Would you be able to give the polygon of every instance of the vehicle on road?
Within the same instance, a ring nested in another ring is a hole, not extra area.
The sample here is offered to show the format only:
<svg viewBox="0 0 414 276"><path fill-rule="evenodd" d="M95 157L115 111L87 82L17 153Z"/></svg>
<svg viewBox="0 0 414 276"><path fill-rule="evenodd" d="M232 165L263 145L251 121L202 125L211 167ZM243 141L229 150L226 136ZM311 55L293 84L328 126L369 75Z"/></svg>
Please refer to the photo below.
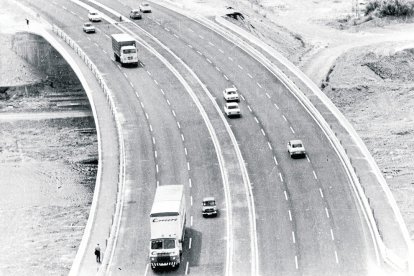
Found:
<svg viewBox="0 0 414 276"><path fill-rule="evenodd" d="M129 17L132 19L142 19L142 16L139 9L134 9L130 11Z"/></svg>
<svg viewBox="0 0 414 276"><path fill-rule="evenodd" d="M164 185L157 187L150 215L151 240L150 243L149 257L152 269L156 269L158 267L170 267L174 268L180 266L185 233L186 213L186 208L184 190L184 185Z"/></svg>
<svg viewBox="0 0 414 276"><path fill-rule="evenodd" d="M202 213L203 217L213 216L217 216L217 209L215 199L214 197L204 197L202 203L203 207L202 208Z"/></svg>
<svg viewBox="0 0 414 276"><path fill-rule="evenodd" d="M142 2L139 6L139 10L144 13L151 13L152 11L150 4L147 2Z"/></svg>
<svg viewBox="0 0 414 276"><path fill-rule="evenodd" d="M91 24L93 23L87 22L83 24L83 31L86 33L94 33L96 32L95 27Z"/></svg>
<svg viewBox="0 0 414 276"><path fill-rule="evenodd" d="M126 64L138 65L138 57L135 39L131 36L127 34L123 33L121 34L113 34L111 35L112 43L112 48L114 52L114 54L115 60L120 62L123 67Z"/></svg>
<svg viewBox="0 0 414 276"><path fill-rule="evenodd" d="M306 156L306 152L303 144L301 140L290 140L287 145L287 148L289 153L291 157L296 157L296 156L300 157L304 157Z"/></svg>
<svg viewBox="0 0 414 276"><path fill-rule="evenodd" d="M229 88L227 88L223 91L223 95L224 99L228 102L232 101L236 101L238 102L240 101L238 91L237 93L237 88L233 87Z"/></svg>
<svg viewBox="0 0 414 276"><path fill-rule="evenodd" d="M88 15L89 21L93 22L97 22L101 21L101 17L97 11L91 11L93 10L89 11Z"/></svg>
<svg viewBox="0 0 414 276"><path fill-rule="evenodd" d="M224 110L225 114L229 117L236 116L241 116L241 114L240 109L238 104L234 102L226 102L224 106Z"/></svg>

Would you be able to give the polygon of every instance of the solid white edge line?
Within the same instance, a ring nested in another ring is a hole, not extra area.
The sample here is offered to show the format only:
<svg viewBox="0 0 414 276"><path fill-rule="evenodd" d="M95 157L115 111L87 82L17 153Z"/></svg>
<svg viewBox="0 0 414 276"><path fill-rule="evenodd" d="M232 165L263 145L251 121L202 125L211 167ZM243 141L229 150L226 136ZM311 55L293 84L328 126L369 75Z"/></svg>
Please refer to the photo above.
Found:
<svg viewBox="0 0 414 276"><path fill-rule="evenodd" d="M192 238L190 236L189 243L189 247L187 248L191 249L192 242Z"/></svg>
<svg viewBox="0 0 414 276"><path fill-rule="evenodd" d="M289 218L290 221L292 221L292 217L291 210L288 210Z"/></svg>
<svg viewBox="0 0 414 276"><path fill-rule="evenodd" d="M189 264L188 260L186 264L185 275L188 275Z"/></svg>
<svg viewBox="0 0 414 276"><path fill-rule="evenodd" d="M284 191L285 200L287 201L288 199L287 191ZM282 179L281 173L279 173L279 174Z"/></svg>
<svg viewBox="0 0 414 276"><path fill-rule="evenodd" d="M332 242L333 241L335 240L333 230L331 229L330 229Z"/></svg>

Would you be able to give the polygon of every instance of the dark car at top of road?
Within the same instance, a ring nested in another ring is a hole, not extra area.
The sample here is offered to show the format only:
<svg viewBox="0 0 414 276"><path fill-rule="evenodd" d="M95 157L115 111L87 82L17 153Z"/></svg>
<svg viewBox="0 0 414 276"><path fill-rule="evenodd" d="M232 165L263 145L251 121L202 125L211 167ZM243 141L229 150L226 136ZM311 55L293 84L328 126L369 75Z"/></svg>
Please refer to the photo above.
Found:
<svg viewBox="0 0 414 276"><path fill-rule="evenodd" d="M129 17L132 19L142 19L142 16L139 9L134 9L130 11Z"/></svg>

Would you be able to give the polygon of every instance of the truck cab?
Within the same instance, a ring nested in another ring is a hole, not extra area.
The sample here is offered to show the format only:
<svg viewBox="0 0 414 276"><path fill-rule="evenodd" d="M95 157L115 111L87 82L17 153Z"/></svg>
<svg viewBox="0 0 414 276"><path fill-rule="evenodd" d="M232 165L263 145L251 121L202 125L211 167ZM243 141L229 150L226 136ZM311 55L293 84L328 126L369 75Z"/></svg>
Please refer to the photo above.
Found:
<svg viewBox="0 0 414 276"><path fill-rule="evenodd" d="M203 197L202 206L203 204L202 211L203 217L213 216L217 216L217 210L216 203L214 197L205 197L204 199Z"/></svg>
<svg viewBox="0 0 414 276"><path fill-rule="evenodd" d="M129 63L136 64L138 63L138 59L137 50L135 46L122 46L120 52L120 61L122 65L125 64Z"/></svg>

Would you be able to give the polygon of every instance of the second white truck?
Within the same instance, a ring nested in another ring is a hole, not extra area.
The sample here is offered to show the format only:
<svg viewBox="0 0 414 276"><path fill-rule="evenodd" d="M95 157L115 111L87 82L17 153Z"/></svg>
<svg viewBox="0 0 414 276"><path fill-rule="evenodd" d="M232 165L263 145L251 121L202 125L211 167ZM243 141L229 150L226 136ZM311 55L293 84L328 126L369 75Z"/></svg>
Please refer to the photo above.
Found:
<svg viewBox="0 0 414 276"><path fill-rule="evenodd" d="M112 44L112 48L114 53L114 57L116 61L120 62L123 67L126 64L138 65L138 55L136 46L136 42L134 38L127 34L123 33L121 34L112 34L111 36Z"/></svg>
<svg viewBox="0 0 414 276"><path fill-rule="evenodd" d="M186 208L184 190L184 185L165 185L163 186L159 186L156 191L150 217L151 239L149 256L152 269L159 267L178 267L181 262L181 258L185 233L186 215Z"/></svg>

